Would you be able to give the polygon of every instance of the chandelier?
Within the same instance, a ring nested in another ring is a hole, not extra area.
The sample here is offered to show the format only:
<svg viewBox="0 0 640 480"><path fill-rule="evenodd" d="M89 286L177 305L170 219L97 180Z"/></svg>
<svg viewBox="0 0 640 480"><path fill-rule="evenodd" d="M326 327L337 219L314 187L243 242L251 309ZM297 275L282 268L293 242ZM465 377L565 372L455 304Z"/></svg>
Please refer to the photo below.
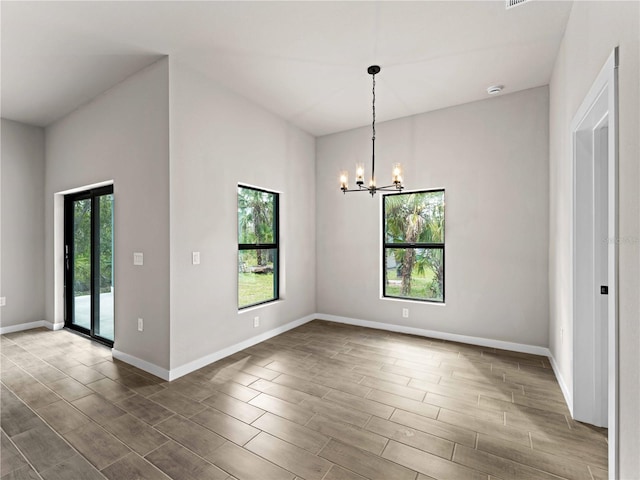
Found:
<svg viewBox="0 0 640 480"><path fill-rule="evenodd" d="M375 122L376 118L375 111L375 75L379 73L381 69L378 65L369 66L367 71L372 77L372 161L371 176L368 186L364 188L364 164L360 163L356 164L356 182L357 188L349 189L348 182L348 172L343 170L340 174L340 188L345 195L348 192L367 192L374 196L377 191L401 191L404 187L402 184L402 172L401 165L397 163L393 165L392 174L392 184L383 186L376 186L375 173L375 141L376 137Z"/></svg>

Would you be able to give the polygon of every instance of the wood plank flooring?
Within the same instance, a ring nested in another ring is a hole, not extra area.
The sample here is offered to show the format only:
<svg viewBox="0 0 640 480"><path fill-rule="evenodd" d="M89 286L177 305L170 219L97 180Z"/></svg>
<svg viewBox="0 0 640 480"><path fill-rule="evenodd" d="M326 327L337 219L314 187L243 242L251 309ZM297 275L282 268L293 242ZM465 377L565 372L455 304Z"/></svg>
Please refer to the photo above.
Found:
<svg viewBox="0 0 640 480"><path fill-rule="evenodd" d="M298 480L470 480L551 479L592 480L607 477L607 431L572 421L547 358L319 321L314 321L235 354L170 383L111 358L110 350L69 332L38 329L1 336L1 479L53 479Z"/></svg>

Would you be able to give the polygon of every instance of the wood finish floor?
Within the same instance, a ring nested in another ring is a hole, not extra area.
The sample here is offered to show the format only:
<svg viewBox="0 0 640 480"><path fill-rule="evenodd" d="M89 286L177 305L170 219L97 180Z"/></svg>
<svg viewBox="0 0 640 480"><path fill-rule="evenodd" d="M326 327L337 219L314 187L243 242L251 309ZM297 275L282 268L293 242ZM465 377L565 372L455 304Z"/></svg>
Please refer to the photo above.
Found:
<svg viewBox="0 0 640 480"><path fill-rule="evenodd" d="M606 431L572 421L547 358L318 321L314 321L169 383L113 359L109 350L66 331L33 330L1 336L1 479L112 479L241 480L304 479L308 480L549 479L607 479Z"/></svg>

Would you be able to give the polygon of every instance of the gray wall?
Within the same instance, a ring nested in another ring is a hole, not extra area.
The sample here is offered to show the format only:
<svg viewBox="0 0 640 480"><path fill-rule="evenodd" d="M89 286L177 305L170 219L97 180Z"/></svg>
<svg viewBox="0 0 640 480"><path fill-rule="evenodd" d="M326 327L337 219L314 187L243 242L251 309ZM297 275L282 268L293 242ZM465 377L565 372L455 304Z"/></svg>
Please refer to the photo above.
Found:
<svg viewBox="0 0 640 480"><path fill-rule="evenodd" d="M409 302L381 299L381 198L358 193L343 195L338 188L338 172L346 167L352 180L355 161L364 161L370 170L370 126L317 139L317 298L318 312L419 328L547 347L548 340L548 88L542 87L482 101L383 123L377 126L376 172L378 184L389 183L392 162L400 162L404 165L406 185L410 189L445 188L446 216L446 305ZM409 307L410 318L401 318L402 307Z"/></svg>
<svg viewBox="0 0 640 480"><path fill-rule="evenodd" d="M45 319L44 274L44 186L45 170L44 129L2 119L1 130L1 179L0 198L2 223L1 230L1 251L0 296L6 297L7 305L0 308L0 326L6 327Z"/></svg>
<svg viewBox="0 0 640 480"><path fill-rule="evenodd" d="M171 367L176 368L241 341L315 312L315 183L314 179L315 151L314 138L243 98L221 87L190 68L170 60L171 142ZM241 312L237 310L237 183L243 183L281 192L280 219L281 235L280 286L282 301ZM192 251L201 251L201 265L191 265ZM260 316L260 328L253 328L253 316Z"/></svg>
<svg viewBox="0 0 640 480"><path fill-rule="evenodd" d="M54 193L109 180L114 181L115 325L115 349L167 369L169 365L169 139L168 60L163 59L131 77L46 129L46 291L47 319L61 321L59 308L54 311L54 294L58 306L62 303L61 272L53 269L62 263L62 247L59 236L53 234L63 216L55 216ZM133 252L144 252L144 266L133 266ZM137 317L145 319L144 332L137 332Z"/></svg>
<svg viewBox="0 0 640 480"><path fill-rule="evenodd" d="M550 310L550 348L568 388L573 389L572 354L573 341L572 318L572 250L571 235L572 213L572 165L570 127L572 119L600 70L616 45L620 45L619 86L619 235L622 240L619 244L619 361L620 469L619 478L637 478L640 466L640 324L638 320L640 316L640 199L638 187L640 178L639 115L639 2L575 2L554 68L550 89L550 260L549 266ZM560 329L564 329L564 340L560 334Z"/></svg>
<svg viewBox="0 0 640 480"><path fill-rule="evenodd" d="M63 217L54 213L62 197L56 193L113 179L115 195L115 298L116 334L115 349L165 369L177 368L247 339L315 312L315 142L314 138L246 100L222 88L189 68L163 60L135 75L47 129L46 225L47 237L47 318L61 321L59 307L62 303L61 272L53 269L61 263L62 245L57 227ZM237 312L237 218L236 185L240 182L281 192L281 301L241 313ZM133 251L145 253L144 267L132 266ZM191 264L191 251L200 251L202 260L198 267ZM138 316L145 319L144 333L135 331ZM260 328L253 328L253 316L260 315Z"/></svg>

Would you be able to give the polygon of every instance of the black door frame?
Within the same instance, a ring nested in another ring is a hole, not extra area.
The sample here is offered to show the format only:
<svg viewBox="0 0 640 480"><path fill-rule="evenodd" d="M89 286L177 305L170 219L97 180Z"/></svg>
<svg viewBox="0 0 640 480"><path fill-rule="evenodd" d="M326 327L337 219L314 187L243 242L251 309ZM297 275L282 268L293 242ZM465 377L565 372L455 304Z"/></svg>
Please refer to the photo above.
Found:
<svg viewBox="0 0 640 480"><path fill-rule="evenodd" d="M98 273L99 265L99 210L97 206L97 197L115 193L112 185L105 186L66 195L64 199L64 227L65 263L64 282L65 302L64 319L65 327L90 337L95 340L113 348L114 341L97 335L95 331L95 322L99 321L100 309L99 295L100 291L100 278ZM74 261L74 201L91 199L91 224L90 228L91 246L90 274L91 278L90 297L90 329L85 328L73 323L74 301L73 289Z"/></svg>

